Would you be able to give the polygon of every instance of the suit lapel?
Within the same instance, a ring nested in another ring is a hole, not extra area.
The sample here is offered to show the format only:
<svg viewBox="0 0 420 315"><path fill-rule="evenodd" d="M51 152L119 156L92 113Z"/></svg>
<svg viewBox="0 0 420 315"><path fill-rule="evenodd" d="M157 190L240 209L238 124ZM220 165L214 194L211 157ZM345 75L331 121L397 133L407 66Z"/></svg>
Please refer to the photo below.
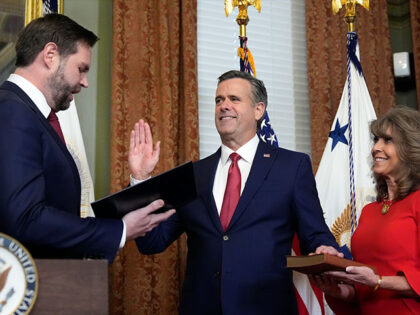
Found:
<svg viewBox="0 0 420 315"><path fill-rule="evenodd" d="M223 232L213 194L213 187L215 175L221 152L221 149L220 149L210 156L198 162L197 167L197 174L199 174L198 179L196 176L198 193L204 204L208 212L208 214L217 230L222 233Z"/></svg>
<svg viewBox="0 0 420 315"><path fill-rule="evenodd" d="M251 168L250 173L247 180L243 191L233 216L228 227L228 231L240 217L246 209L249 204L253 199L258 190L262 185L264 180L272 167L277 155L278 151L271 146L261 141L260 140Z"/></svg>
<svg viewBox="0 0 420 315"><path fill-rule="evenodd" d="M15 84L11 82L7 81L2 84L6 89L13 91L22 101L26 104L31 111L33 111L36 116L40 122L51 136L65 156L68 161L71 168L75 176L75 182L80 188L80 178L78 170L73 158L68 150L66 146L55 131L48 121L43 115L38 108L27 94Z"/></svg>

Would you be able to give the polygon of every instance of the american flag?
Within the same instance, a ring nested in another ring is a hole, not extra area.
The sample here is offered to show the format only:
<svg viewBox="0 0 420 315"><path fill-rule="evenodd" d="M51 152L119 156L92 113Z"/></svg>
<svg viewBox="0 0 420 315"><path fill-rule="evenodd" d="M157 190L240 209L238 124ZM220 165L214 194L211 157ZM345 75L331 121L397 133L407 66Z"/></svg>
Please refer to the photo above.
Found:
<svg viewBox="0 0 420 315"><path fill-rule="evenodd" d="M248 73L252 73L256 77L255 67L252 55L250 51L247 46L247 37L239 36L240 43L240 47L238 49L238 54L240 62L240 71ZM265 111L264 116L259 127L258 128L257 133L261 140L270 144L278 148L278 143L277 138L273 129L271 125L269 117L267 111Z"/></svg>
<svg viewBox="0 0 420 315"><path fill-rule="evenodd" d="M325 314L324 307L323 296L322 292L316 286L312 287L306 275L293 272L294 287L297 299L298 311L300 315L317 314ZM248 57L252 56L247 46L247 37L239 36L241 46L238 50L238 54L240 57L240 70L244 72L251 73L251 72L256 76L255 66L253 60L249 61ZM271 125L267 111L265 113L257 132L258 135L261 140L272 145L273 146L278 147L278 141L274 131ZM298 239L295 237L293 244L293 254L300 254Z"/></svg>
<svg viewBox="0 0 420 315"><path fill-rule="evenodd" d="M259 138L265 142L269 143L274 146L276 147L280 146L278 144L277 138L273 129L271 125L267 111L266 111L264 115L263 119L257 131Z"/></svg>
<svg viewBox="0 0 420 315"><path fill-rule="evenodd" d="M61 0L43 0L42 3L43 1L42 13L43 15L51 13L60 13L59 2Z"/></svg>

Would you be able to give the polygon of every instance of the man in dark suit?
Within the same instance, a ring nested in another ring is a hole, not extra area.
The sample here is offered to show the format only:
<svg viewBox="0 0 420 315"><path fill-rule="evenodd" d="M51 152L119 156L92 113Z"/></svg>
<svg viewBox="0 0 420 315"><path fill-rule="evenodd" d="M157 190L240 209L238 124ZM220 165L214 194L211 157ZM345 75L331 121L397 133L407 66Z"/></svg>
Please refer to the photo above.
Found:
<svg viewBox="0 0 420 315"><path fill-rule="evenodd" d="M16 46L16 70L0 88L0 231L15 238L28 248L34 257L75 258L105 258L112 262L119 248L123 247L126 241L142 235L173 214L174 210L161 214L153 214L154 211L163 205L163 200L158 200L141 209L129 213L122 220L90 218L80 219L80 203L81 195L80 178L75 164L66 147L55 113L68 108L74 95L88 85L87 75L91 61L91 49L98 39L94 34L63 15L51 14L31 22L19 36Z"/></svg>
<svg viewBox="0 0 420 315"><path fill-rule="evenodd" d="M295 294L293 290L292 272L285 268L285 255L290 255L294 233L298 234L301 250L305 254L313 252L344 256L337 251L338 245L325 223L318 197L309 157L304 154L273 147L259 140L256 134L257 124L265 112L267 95L263 82L243 72L230 71L220 76L216 94L215 124L222 141L222 147L214 154L195 163L194 167L198 198L177 211L173 217L142 237L135 240L141 253L151 254L163 251L184 232L187 232L188 251L187 266L180 307L180 314L297 314ZM141 168L132 167L132 174L137 174Z"/></svg>

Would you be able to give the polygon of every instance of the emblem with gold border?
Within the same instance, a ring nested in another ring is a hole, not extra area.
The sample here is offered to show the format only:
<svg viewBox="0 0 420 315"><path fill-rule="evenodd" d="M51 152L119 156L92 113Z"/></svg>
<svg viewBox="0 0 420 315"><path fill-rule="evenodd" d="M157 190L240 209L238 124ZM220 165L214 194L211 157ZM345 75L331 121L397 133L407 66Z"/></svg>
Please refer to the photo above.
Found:
<svg viewBox="0 0 420 315"><path fill-rule="evenodd" d="M16 240L0 232L0 314L16 314L14 315L28 314L34 305L38 291L38 273L33 259L27 250Z"/></svg>

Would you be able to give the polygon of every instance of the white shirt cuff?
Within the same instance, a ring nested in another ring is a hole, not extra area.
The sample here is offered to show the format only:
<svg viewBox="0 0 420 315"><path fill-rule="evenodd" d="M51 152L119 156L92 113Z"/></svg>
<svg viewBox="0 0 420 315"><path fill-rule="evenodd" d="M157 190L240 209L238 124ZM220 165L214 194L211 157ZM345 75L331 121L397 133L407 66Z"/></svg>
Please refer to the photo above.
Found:
<svg viewBox="0 0 420 315"><path fill-rule="evenodd" d="M144 181L146 180L139 180L135 178L130 174L130 186L133 186ZM150 176L148 179L151 178Z"/></svg>
<svg viewBox="0 0 420 315"><path fill-rule="evenodd" d="M121 249L125 246L126 240L126 226L124 221L122 219L123 227L123 231L119 247L119 249Z"/></svg>

